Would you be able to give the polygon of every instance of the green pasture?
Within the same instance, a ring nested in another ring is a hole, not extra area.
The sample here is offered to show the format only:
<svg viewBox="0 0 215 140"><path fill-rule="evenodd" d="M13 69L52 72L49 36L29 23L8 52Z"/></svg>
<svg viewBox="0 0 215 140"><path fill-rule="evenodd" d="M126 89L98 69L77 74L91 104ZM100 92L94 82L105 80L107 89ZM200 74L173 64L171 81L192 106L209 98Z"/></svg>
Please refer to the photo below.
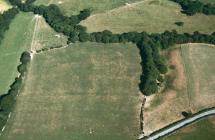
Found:
<svg viewBox="0 0 215 140"><path fill-rule="evenodd" d="M34 50L39 50L43 48L47 48L59 46L65 46L67 42L67 37L66 37L62 34L55 32L46 22L44 18L40 17L37 19L37 23L34 28L35 32L34 40L32 44Z"/></svg>
<svg viewBox="0 0 215 140"><path fill-rule="evenodd" d="M31 13L21 13L17 15L17 16L11 24L9 29L5 34L5 36L0 46L0 63L1 67L0 74L1 75L0 82L0 95L6 93L9 88L9 87L13 82L15 78L18 74L17 69L18 64L19 66L19 59L23 51L38 50L42 48L46 48L58 46L65 46L66 44L67 38L61 34L56 33L52 28L48 26L44 19L41 16L36 23L37 18Z"/></svg>
<svg viewBox="0 0 215 140"><path fill-rule="evenodd" d="M91 9L93 13L103 12L109 10L114 9L112 8L117 8L117 7L125 5L126 3L130 3L138 1L141 1L139 0L37 0L35 3L35 5L44 5L55 4L59 6L63 13L64 13L67 15L71 15L78 14L81 10L86 9Z"/></svg>
<svg viewBox="0 0 215 140"><path fill-rule="evenodd" d="M28 50L30 49L32 33L35 22L33 20L32 22L33 14L29 13L19 13L12 22L8 31L6 31L5 36L0 46L0 67L1 65L0 74L0 95L6 93L9 88L9 87L13 82L15 78L18 74L17 69L18 64L19 66L19 59L21 55L21 54L24 50Z"/></svg>
<svg viewBox="0 0 215 140"><path fill-rule="evenodd" d="M35 55L31 63L27 76L23 90L17 99L16 107L6 127L4 132L0 138L2 140L59 140L109 140L134 140L138 137L139 129L139 119L141 103L140 100L140 95L138 88L139 79L141 71L139 52L136 46L132 44L110 44L86 43L76 43L67 48L54 50Z"/></svg>
<svg viewBox="0 0 215 140"><path fill-rule="evenodd" d="M123 7L114 9L110 11L103 13L96 14L81 22L81 25L88 27L88 32L94 32L106 30L109 30L115 33L121 33L133 31L141 32L144 31L151 33L163 32L166 30L170 31L174 29L180 32L187 32L191 33L197 31L204 33L211 33L215 31L215 16L209 16L202 14L197 14L193 16L187 16L181 13L181 7L176 3L166 0L145 0L135 4L131 4ZM184 22L184 26L177 26L174 22Z"/></svg>

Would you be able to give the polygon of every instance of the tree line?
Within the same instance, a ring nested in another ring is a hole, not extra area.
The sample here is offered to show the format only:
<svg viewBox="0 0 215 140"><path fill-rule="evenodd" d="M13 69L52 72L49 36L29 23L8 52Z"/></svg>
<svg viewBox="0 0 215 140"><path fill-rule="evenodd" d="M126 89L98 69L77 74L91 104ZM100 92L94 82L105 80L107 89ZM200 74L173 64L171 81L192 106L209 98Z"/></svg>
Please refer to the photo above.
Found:
<svg viewBox="0 0 215 140"><path fill-rule="evenodd" d="M8 0L12 3L10 4L17 6L21 11L28 12L33 12L34 14L38 14L43 16L48 24L52 27L55 31L60 32L71 38L70 40L74 42L79 40L78 37L80 33L86 32L86 28L80 25L77 25L81 22L79 21L85 20L89 15L90 17L90 11L89 9L85 9L79 12L81 13L77 15L68 16L64 16L58 6L54 4L47 6L42 5L38 6L31 4L36 0L29 0L24 3L23 4L21 0Z"/></svg>
<svg viewBox="0 0 215 140"><path fill-rule="evenodd" d="M11 9L7 10L9 11L6 11L2 14L0 14L0 45L1 43L1 42L3 39L5 31L9 29L9 26L12 20L18 13L19 12L18 9L14 8Z"/></svg>
<svg viewBox="0 0 215 140"><path fill-rule="evenodd" d="M30 58L30 53L26 52L23 52L20 59L21 64L17 67L18 73L19 71L19 76L15 78L15 80L10 87L10 88L7 93L0 96L0 128L2 129L5 125L6 124L9 113L11 112L15 103L16 96L17 96L22 86L23 80L24 77L27 70L27 67L30 61L31 57Z"/></svg>
<svg viewBox="0 0 215 140"><path fill-rule="evenodd" d="M78 25L79 21L86 19L90 14L90 10L84 9L86 10L81 11L79 15L75 15L68 17L63 15L60 10L56 5L42 6L44 5L37 6L27 3L21 3L20 0L9 0L18 7L21 11L28 12L34 12L35 14L39 14L43 16L46 20L48 24L58 32L62 33L68 37L68 43L73 43L77 41L84 42L91 41L89 42L108 43L119 43L132 42L136 44L140 51L140 55L142 59L141 66L142 64L142 74L140 79L141 81L139 87L143 94L147 95L147 96L155 93L158 91L160 83L164 81L163 76L168 70L164 57L160 55L160 50L169 48L175 44L188 43L192 42L199 43L206 43L215 44L215 33L210 35L204 34L198 33L200 32L195 32L192 34L185 33L183 34L176 33L178 32L174 30L172 31L166 31L163 33L157 33L149 34L145 32L137 33L139 32L131 32L119 34L114 34L107 30L100 32L87 33L85 27ZM181 2L184 0L173 0L177 2Z"/></svg>
<svg viewBox="0 0 215 140"><path fill-rule="evenodd" d="M210 3L206 4L203 3L198 0L193 1L195 0L170 0L179 4L180 4L183 10L182 12L186 14L191 16L197 13L202 13L208 15L215 15L215 6L211 4Z"/></svg>

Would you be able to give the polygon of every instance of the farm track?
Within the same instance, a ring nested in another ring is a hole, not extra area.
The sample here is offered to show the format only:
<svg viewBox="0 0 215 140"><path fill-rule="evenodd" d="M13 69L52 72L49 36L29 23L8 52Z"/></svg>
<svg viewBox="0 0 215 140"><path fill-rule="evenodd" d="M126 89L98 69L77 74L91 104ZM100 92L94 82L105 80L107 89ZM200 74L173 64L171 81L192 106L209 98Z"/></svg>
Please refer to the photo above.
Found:
<svg viewBox="0 0 215 140"><path fill-rule="evenodd" d="M33 52L36 50L35 45L35 38L37 31L39 27L39 21L41 17L37 15L34 15L36 16L32 19L35 20L35 25L33 33L31 45L31 49L29 49Z"/></svg>

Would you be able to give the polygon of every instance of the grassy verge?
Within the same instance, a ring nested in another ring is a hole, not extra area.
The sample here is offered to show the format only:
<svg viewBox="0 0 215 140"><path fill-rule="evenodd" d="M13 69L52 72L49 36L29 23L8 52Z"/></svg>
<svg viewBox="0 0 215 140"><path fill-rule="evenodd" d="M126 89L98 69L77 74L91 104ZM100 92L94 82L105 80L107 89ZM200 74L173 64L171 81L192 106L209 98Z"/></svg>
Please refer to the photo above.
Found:
<svg viewBox="0 0 215 140"><path fill-rule="evenodd" d="M205 139L209 140L213 140L215 136L215 126L214 122L215 118L214 116L212 116L206 119L201 120L191 125L184 127L186 128L181 129L170 135L163 138L161 139L164 140L173 140L181 138L179 139L183 140L189 140L193 139L198 140L205 140Z"/></svg>
<svg viewBox="0 0 215 140"><path fill-rule="evenodd" d="M214 110L214 107L206 109L205 109L194 114L188 117L172 123L156 131L149 135L151 136L155 135L165 130L166 129L168 129L178 124L191 117L197 116L197 115L210 110ZM195 125L195 122L199 122L197 121L205 119L204 118L203 116L202 118L198 118L197 120L193 122ZM204 117L209 117L207 118L211 117L214 117L214 114L209 115ZM186 124L184 127L186 128L187 125L189 127L191 124L192 126L192 123L188 124L190 123ZM148 138L148 137L147 136L142 139L144 140ZM166 137L164 136L159 137L161 138ZM212 120L213 124L214 122L213 121L215 120ZM177 129L180 130L180 129L181 128ZM168 134L166 134L167 137Z"/></svg>

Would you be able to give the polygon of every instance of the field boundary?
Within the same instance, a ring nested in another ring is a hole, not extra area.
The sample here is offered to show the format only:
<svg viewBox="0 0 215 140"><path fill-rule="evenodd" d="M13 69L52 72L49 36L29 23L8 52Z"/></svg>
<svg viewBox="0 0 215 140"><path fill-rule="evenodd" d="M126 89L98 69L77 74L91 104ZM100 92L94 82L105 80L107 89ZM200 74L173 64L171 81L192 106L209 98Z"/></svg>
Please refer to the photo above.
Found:
<svg viewBox="0 0 215 140"><path fill-rule="evenodd" d="M21 55L20 59L20 63L17 67L18 74L13 83L11 84L9 89L7 93L0 96L0 106L1 110L0 113L1 117L1 121L0 130L1 128L0 136L1 136L6 127L8 120L9 120L14 109L14 104L15 106L17 96L19 95L24 83L23 80L25 79L27 70L28 69L28 65L30 62L30 53L26 52L23 52ZM6 119L6 120L4 119L5 117Z"/></svg>
<svg viewBox="0 0 215 140"><path fill-rule="evenodd" d="M209 111L214 111L215 109L215 107L210 107L212 108L208 108L200 111L190 116L180 120L172 123L154 132L148 136L146 136L140 139L143 140L153 140L151 139L149 138L152 137L159 133L161 133L161 132L166 130L167 129L172 127L186 120L194 117L199 115L200 114L205 113ZM207 115L206 115L197 119L192 122L185 125L183 125L183 127L181 127L177 129L176 129L172 132L166 134L160 137L159 138L163 137L172 133L179 129L183 128L184 127L191 124L196 122L197 121L205 118L206 117L215 115L215 113Z"/></svg>

